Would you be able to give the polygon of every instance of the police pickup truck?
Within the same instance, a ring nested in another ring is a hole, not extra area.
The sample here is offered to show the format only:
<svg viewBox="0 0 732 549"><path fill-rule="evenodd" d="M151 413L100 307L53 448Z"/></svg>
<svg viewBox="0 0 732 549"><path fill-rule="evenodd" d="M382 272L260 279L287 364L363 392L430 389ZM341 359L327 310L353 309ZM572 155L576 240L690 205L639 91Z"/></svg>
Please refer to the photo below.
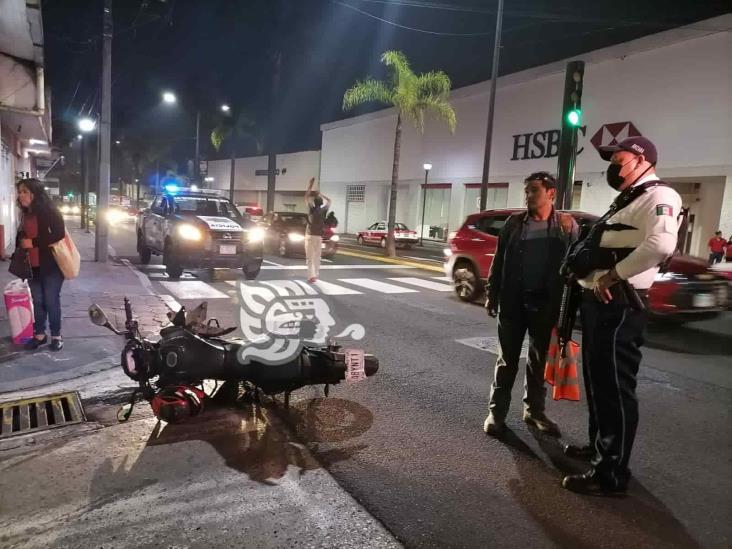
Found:
<svg viewBox="0 0 732 549"><path fill-rule="evenodd" d="M242 214L232 202L212 191L199 191L168 185L163 193L155 197L150 207L139 212L136 223L137 249L142 264L148 264L153 254L162 256L168 277L179 279L184 269L200 269L229 268L242 269L246 279L254 279L259 274L262 262L264 231Z"/></svg>

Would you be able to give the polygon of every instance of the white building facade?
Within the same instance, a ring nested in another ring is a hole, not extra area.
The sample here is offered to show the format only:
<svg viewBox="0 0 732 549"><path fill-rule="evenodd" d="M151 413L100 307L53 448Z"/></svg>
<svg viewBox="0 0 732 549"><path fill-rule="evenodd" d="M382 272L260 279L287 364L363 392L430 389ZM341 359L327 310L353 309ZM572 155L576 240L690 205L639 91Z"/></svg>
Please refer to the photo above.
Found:
<svg viewBox="0 0 732 549"><path fill-rule="evenodd" d="M17 222L15 183L20 177L36 176L35 156L50 157L51 127L50 94L44 83L43 37L40 0L0 0L0 225L3 229L4 237L0 243L5 251L14 241Z"/></svg>
<svg viewBox="0 0 732 549"><path fill-rule="evenodd" d="M310 177L319 178L320 151L304 151L277 155L276 170L275 211L293 211L306 212L304 196ZM267 182L268 156L256 156L235 159L235 183L234 202L240 205L247 204L255 204L265 207L267 202ZM211 188L223 190L227 197L230 186L231 160L226 160L208 161L208 177L214 179L207 184Z"/></svg>
<svg viewBox="0 0 732 549"><path fill-rule="evenodd" d="M732 14L712 19L575 57L586 62L582 101L583 125L579 134L573 208L597 214L604 213L616 193L604 182L607 163L601 160L595 148L638 133L653 140L659 151L658 175L678 189L692 217L690 253L706 256L706 242L719 227L727 238L732 236L732 38ZM453 136L441 122L428 121L423 135L405 123L403 132L396 220L414 227L424 226L424 236L442 240L461 225L467 214L477 212L483 162L490 81L455 90L450 97L459 123ZM523 178L539 169L556 173L564 73L567 60L505 76L498 79L491 162L488 208L523 208ZM321 189L333 198L335 211L344 232L355 232L387 216L396 116L393 108L365 115L322 125ZM426 187L423 163L432 164Z"/></svg>

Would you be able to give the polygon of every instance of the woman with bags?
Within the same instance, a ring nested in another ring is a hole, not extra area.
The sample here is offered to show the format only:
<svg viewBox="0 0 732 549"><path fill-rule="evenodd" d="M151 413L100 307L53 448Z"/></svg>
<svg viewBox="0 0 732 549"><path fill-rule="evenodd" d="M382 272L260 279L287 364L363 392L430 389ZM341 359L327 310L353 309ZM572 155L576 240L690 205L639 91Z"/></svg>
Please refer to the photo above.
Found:
<svg viewBox="0 0 732 549"><path fill-rule="evenodd" d="M64 347L61 335L61 308L60 293L64 279L64 275L59 267L52 251L52 245L64 240L66 233L63 217L53 203L41 182L35 178L21 179L17 184L18 203L22 212L22 219L16 240L16 256L20 256L21 262L15 256L12 261L16 270L15 274L21 278L28 278L31 291L34 310L34 336L24 347L29 350L34 350L49 342L46 333L47 322L51 329L51 351L59 351ZM18 272L17 267L23 260L29 273Z"/></svg>

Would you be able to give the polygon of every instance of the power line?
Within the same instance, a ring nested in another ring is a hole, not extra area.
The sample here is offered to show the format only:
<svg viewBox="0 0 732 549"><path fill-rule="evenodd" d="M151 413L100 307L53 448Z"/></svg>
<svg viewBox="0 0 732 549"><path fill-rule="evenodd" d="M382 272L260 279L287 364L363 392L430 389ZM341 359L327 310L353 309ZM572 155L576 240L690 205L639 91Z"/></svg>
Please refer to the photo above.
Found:
<svg viewBox="0 0 732 549"><path fill-rule="evenodd" d="M639 20L632 20L613 17L611 18L604 17L582 16L575 12L571 13L549 12L537 10L526 11L514 10L504 10L504 17L537 19L552 22L565 22L593 24L612 24L616 27L623 26L636 26L641 25L658 27L675 28L682 26L691 30L713 31L720 32L730 32L731 28L717 29L680 23L647 19ZM475 6L464 6L419 0L354 0L373 4L388 5L464 13L495 16L496 10L492 8L486 8Z"/></svg>

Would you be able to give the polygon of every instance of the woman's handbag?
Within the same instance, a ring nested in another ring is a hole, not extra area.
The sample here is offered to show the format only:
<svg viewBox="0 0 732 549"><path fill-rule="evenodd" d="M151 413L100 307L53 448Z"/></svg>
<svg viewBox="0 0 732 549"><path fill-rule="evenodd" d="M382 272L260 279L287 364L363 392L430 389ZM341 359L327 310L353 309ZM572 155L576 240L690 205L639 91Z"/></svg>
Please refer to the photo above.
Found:
<svg viewBox="0 0 732 549"><path fill-rule="evenodd" d="M50 246L53 256L65 279L69 280L77 277L80 270L80 255L67 230L63 239L55 243Z"/></svg>
<svg viewBox="0 0 732 549"><path fill-rule="evenodd" d="M30 264L28 250L18 247L12 255L9 267L9 272L15 276L22 280L29 280L33 278L32 268Z"/></svg>

